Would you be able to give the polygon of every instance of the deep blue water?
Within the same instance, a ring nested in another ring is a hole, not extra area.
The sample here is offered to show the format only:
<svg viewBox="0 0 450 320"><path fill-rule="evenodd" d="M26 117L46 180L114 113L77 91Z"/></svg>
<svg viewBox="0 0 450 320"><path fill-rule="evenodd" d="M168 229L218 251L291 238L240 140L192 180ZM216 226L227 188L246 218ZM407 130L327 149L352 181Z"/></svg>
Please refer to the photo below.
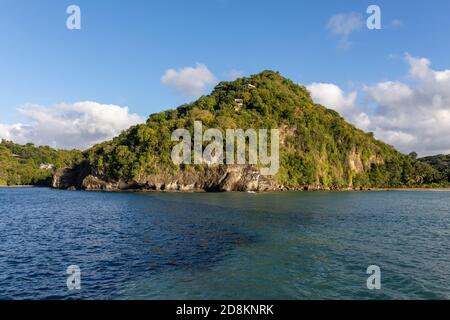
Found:
<svg viewBox="0 0 450 320"><path fill-rule="evenodd" d="M403 191L357 193L284 193L262 194L232 193L149 193L93 193L38 189L0 189L0 299L261 299L450 299L450 192L430 191L423 192ZM66 284L66 267L76 264L81 268L81 291L68 291ZM373 263L381 268L381 290L368 290L366 268Z"/></svg>

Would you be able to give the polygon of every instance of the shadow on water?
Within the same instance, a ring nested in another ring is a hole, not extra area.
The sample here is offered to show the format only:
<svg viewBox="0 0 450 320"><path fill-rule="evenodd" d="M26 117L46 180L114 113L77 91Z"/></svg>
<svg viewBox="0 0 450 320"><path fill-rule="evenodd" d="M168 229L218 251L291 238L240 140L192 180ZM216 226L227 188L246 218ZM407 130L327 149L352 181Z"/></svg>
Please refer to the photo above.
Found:
<svg viewBox="0 0 450 320"><path fill-rule="evenodd" d="M228 253L235 247L248 245L257 241L257 236L241 229L235 224L229 223L225 217L229 217L230 213L219 207L204 204L193 207L180 202L169 202L150 197L141 198L134 203L143 208L145 217L130 222L130 228L133 229L134 244L141 246L136 250L141 253L146 252L149 269L153 270L177 268L200 269L208 268L213 264L225 258Z"/></svg>

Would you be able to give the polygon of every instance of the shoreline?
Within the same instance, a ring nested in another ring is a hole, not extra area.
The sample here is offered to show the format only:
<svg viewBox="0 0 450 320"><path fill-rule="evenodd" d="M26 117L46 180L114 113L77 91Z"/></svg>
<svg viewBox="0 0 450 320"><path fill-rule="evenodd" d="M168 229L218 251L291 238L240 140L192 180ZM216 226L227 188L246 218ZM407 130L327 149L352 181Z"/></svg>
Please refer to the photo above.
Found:
<svg viewBox="0 0 450 320"><path fill-rule="evenodd" d="M79 189L75 190L71 189L63 189L53 188L49 186L25 185L17 185L13 186L0 186L0 189L18 189L41 188L47 188L56 190L75 191L98 192L119 192L152 193L248 193L252 194L273 193L298 192L309 192L313 193L318 192L356 192L354 193L363 192L376 192L399 191L416 191L421 192L425 191L444 192L450 192L450 186L446 187L412 187L380 188L352 189L344 189L330 190L320 189L298 190L281 190L259 191L216 191L194 190L151 190L127 189L119 190L121 189L107 190L85 190Z"/></svg>
<svg viewBox="0 0 450 320"><path fill-rule="evenodd" d="M307 190L280 190L258 191L208 191L200 189L198 190L150 190L128 189L121 190L117 189L111 190L67 190L70 191L103 192L109 192L116 193L114 192L145 193L220 193L238 193L259 194L282 193L324 193L328 192L329 193L352 192L356 193L369 192L377 192L400 191L413 191L422 192L426 191L443 192L450 192L450 187L441 188L429 188L420 187L416 188L370 188L361 190L357 189L326 190L322 189L315 190L311 189ZM63 189L54 189L57 190L65 190Z"/></svg>
<svg viewBox="0 0 450 320"><path fill-rule="evenodd" d="M6 188L4 189L9 188L45 188L45 186L29 185L18 185L10 186L4 185L0 185L0 188Z"/></svg>
<svg viewBox="0 0 450 320"><path fill-rule="evenodd" d="M371 190L367 190L370 191L450 191L450 187L432 187L428 188L424 187L410 188L412 187L408 187L404 188L374 188Z"/></svg>

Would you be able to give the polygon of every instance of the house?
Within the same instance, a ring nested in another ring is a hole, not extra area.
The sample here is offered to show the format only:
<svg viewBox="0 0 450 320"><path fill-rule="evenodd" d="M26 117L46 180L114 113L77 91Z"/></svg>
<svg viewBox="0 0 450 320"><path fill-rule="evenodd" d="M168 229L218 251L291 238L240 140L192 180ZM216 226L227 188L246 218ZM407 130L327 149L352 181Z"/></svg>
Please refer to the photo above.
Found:
<svg viewBox="0 0 450 320"><path fill-rule="evenodd" d="M40 167L38 168L45 170L50 170L54 168L54 165L52 164L40 164Z"/></svg>

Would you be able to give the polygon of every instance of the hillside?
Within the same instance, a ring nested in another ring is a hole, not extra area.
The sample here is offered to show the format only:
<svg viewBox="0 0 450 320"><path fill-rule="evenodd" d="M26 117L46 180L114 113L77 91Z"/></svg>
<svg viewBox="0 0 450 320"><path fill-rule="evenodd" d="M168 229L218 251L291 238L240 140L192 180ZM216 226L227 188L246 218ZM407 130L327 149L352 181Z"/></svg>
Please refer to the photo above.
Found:
<svg viewBox="0 0 450 320"><path fill-rule="evenodd" d="M81 161L82 155L80 151L72 151L56 150L46 146L40 147L36 147L32 144L22 145L17 144L3 139L0 143L0 186L31 185L50 185L52 176L55 171L60 168L70 166Z"/></svg>
<svg viewBox="0 0 450 320"><path fill-rule="evenodd" d="M371 133L365 133L345 121L338 113L323 106L314 104L307 90L273 71L265 71L259 74L229 82L222 82L208 96L203 96L196 101L171 110L151 115L146 123L132 127L112 140L97 145L85 152L86 160L75 168L58 171L52 185L58 188L76 187L91 190L141 189L148 190L196 190L219 191L332 189L414 186L441 183L442 177L433 167L396 151L393 147L375 139ZM195 120L203 121L203 128L219 128L223 131L228 128L280 129L280 169L275 176L262 176L258 165L175 165L171 160L171 151L176 142L171 142L171 133L178 128L186 128L192 133Z"/></svg>
<svg viewBox="0 0 450 320"><path fill-rule="evenodd" d="M435 155L437 156L432 156L421 158L419 160L426 163L430 165L443 174L446 178L449 183L450 181L450 155Z"/></svg>

